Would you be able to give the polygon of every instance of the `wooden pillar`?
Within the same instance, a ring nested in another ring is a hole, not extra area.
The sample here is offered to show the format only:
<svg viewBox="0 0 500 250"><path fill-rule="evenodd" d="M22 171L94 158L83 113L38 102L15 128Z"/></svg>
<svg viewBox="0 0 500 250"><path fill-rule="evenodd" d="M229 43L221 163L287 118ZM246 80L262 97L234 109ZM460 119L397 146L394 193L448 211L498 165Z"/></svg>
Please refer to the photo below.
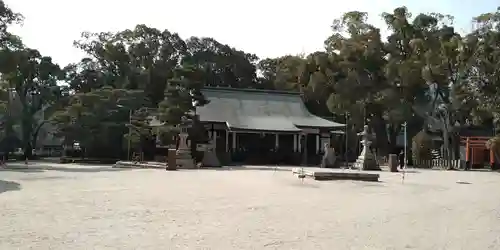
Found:
<svg viewBox="0 0 500 250"><path fill-rule="evenodd" d="M319 153L320 151L320 147L321 149L320 144L320 136L318 133L316 136L316 153Z"/></svg>
<svg viewBox="0 0 500 250"><path fill-rule="evenodd" d="M232 150L235 151L236 149L237 143L236 136L237 136L236 132L233 132L232 135Z"/></svg>
<svg viewBox="0 0 500 250"><path fill-rule="evenodd" d="M302 145L301 140L303 135L301 134L297 135L297 136L298 152L302 152L302 147L301 143Z"/></svg>
<svg viewBox="0 0 500 250"><path fill-rule="evenodd" d="M229 152L229 132L227 129L226 131L225 144L225 148L226 152Z"/></svg>
<svg viewBox="0 0 500 250"><path fill-rule="evenodd" d="M212 142L211 143L213 144L214 150L216 147L216 143L217 139L216 141L217 137L217 133L214 129L212 132L211 138Z"/></svg>
<svg viewBox="0 0 500 250"><path fill-rule="evenodd" d="M155 141L155 145L156 143L155 147L158 146L159 146L160 138L159 127L156 127L156 131L155 134L156 132Z"/></svg>
<svg viewBox="0 0 500 250"><path fill-rule="evenodd" d="M466 138L465 154L465 159L466 163L470 162L470 144L469 137Z"/></svg>
<svg viewBox="0 0 500 250"><path fill-rule="evenodd" d="M279 145L279 135L277 132L275 135L275 148L278 149Z"/></svg>
<svg viewBox="0 0 500 250"><path fill-rule="evenodd" d="M490 163L490 167L493 167L495 163L494 154L493 148L490 148L489 153L490 157L489 155L490 161L489 161Z"/></svg>
<svg viewBox="0 0 500 250"><path fill-rule="evenodd" d="M298 138L297 134L294 134L293 137L293 152L297 152L297 146L298 146L297 142Z"/></svg>

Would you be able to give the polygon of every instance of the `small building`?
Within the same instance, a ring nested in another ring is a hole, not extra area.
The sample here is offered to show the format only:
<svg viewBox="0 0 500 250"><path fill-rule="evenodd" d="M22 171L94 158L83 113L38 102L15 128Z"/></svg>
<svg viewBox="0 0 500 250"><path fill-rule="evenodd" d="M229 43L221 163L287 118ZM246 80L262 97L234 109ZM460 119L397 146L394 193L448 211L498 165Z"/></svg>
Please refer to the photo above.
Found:
<svg viewBox="0 0 500 250"><path fill-rule="evenodd" d="M321 118L310 113L306 108L301 98L300 93L249 89L215 88L204 88L202 92L209 103L196 109L196 113L208 132L208 136L214 145L219 158L223 162L243 162L256 164L285 163L289 164L310 163L318 164L323 151L323 143L330 143L331 131L344 127L345 125Z"/></svg>

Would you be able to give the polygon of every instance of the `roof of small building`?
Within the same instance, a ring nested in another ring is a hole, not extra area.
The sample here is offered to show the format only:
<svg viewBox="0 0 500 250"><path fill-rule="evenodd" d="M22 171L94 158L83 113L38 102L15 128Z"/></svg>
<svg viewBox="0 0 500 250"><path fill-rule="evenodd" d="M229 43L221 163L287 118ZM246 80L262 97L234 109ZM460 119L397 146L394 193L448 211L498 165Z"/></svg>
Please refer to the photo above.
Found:
<svg viewBox="0 0 500 250"><path fill-rule="evenodd" d="M343 124L326 120L310 113L306 108L301 98L300 93L294 92L289 92L249 89L215 88L206 88L201 91L210 102L202 107L198 107L196 111L202 122L226 123L229 128L233 130L250 130L265 131L288 132L299 132L303 128L330 128L343 127Z"/></svg>

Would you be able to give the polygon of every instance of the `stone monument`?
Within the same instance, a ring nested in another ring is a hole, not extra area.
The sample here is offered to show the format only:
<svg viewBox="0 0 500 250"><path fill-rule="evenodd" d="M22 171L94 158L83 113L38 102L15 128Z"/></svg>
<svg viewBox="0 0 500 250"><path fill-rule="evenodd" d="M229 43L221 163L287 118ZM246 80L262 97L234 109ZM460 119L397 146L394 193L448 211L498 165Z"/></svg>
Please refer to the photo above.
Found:
<svg viewBox="0 0 500 250"><path fill-rule="evenodd" d="M221 167L220 161L219 160L216 154L215 149L215 140L211 140L210 142L205 149L203 157L202 164L205 167Z"/></svg>
<svg viewBox="0 0 500 250"><path fill-rule="evenodd" d="M358 158L354 164L354 167L361 170L381 170L376 159L374 154L373 153L370 148L371 143L372 145L372 140L374 136L370 133L369 132L368 125L365 125L364 128L363 132L360 134L362 137L361 143L363 147L362 151Z"/></svg>
<svg viewBox="0 0 500 250"><path fill-rule="evenodd" d="M398 164L399 166L398 158L396 154L389 154L388 167L389 165L390 172L398 172Z"/></svg>
<svg viewBox="0 0 500 250"><path fill-rule="evenodd" d="M332 147L327 143L325 143L324 146L324 153L321 166L323 168L334 168L336 164L336 160L335 151L333 147Z"/></svg>
<svg viewBox="0 0 500 250"><path fill-rule="evenodd" d="M181 168L190 169L196 168L196 166L191 154L191 150L187 142L188 132L189 123L188 122L184 122L180 125L179 142L179 146L177 150L177 157L176 162Z"/></svg>

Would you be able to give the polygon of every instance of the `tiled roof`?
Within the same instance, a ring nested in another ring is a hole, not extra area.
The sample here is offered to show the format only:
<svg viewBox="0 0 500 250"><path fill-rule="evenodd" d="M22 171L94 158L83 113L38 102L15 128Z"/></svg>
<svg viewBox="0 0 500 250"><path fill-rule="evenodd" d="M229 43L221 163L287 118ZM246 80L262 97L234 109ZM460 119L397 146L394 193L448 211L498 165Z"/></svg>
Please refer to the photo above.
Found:
<svg viewBox="0 0 500 250"><path fill-rule="evenodd" d="M204 106L196 108L202 122L209 122L226 123L230 129L291 132L297 132L304 128L331 128L342 127L345 125L321 118L310 113L306 108L302 101L299 93L255 90L248 90L221 88L209 88L201 90L204 95L210 102Z"/></svg>

